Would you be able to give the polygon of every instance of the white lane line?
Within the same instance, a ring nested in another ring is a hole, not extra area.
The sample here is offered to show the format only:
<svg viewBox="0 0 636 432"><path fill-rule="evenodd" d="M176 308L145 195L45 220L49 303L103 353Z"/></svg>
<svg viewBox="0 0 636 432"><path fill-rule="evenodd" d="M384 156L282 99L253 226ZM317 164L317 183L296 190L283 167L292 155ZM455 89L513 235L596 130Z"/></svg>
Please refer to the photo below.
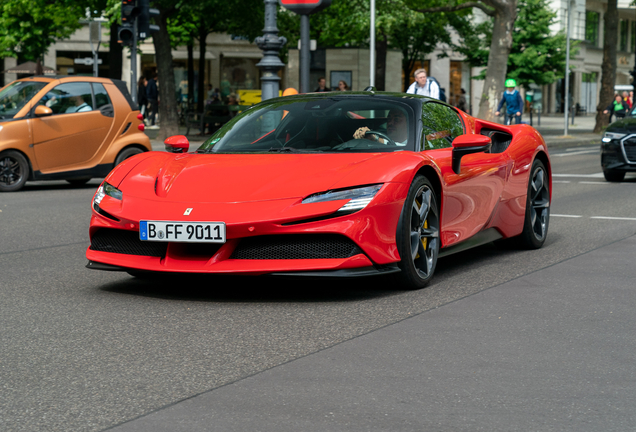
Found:
<svg viewBox="0 0 636 432"><path fill-rule="evenodd" d="M614 217L596 216L591 216L590 219L597 219L616 220L621 220L636 221L636 218L618 217Z"/></svg>
<svg viewBox="0 0 636 432"><path fill-rule="evenodd" d="M580 181L577 183L582 184L588 184L603 185L607 185L612 184L607 182L591 181Z"/></svg>
<svg viewBox="0 0 636 432"><path fill-rule="evenodd" d="M590 154L594 153L598 154L600 151L597 149L593 150L575 151L574 151L566 153L555 154L551 154L551 157L564 157L577 155Z"/></svg>
<svg viewBox="0 0 636 432"><path fill-rule="evenodd" d="M600 172L599 173L589 174L552 174L553 177L571 177L592 178L603 178L603 174L604 173Z"/></svg>
<svg viewBox="0 0 636 432"><path fill-rule="evenodd" d="M571 183L571 181L561 180L553 180L553 183L560 183L567 184Z"/></svg>
<svg viewBox="0 0 636 432"><path fill-rule="evenodd" d="M584 216L580 215L572 215L554 214L550 214L551 217L556 217L573 218L581 218Z"/></svg>

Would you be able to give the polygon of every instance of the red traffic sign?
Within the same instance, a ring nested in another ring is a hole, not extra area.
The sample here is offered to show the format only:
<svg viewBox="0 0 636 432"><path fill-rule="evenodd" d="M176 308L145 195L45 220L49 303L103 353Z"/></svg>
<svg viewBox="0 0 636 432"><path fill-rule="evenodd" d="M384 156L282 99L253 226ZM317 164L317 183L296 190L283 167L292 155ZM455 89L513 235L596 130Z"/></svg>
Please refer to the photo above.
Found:
<svg viewBox="0 0 636 432"><path fill-rule="evenodd" d="M308 15L319 11L330 5L332 0L279 0L281 5L287 9L298 14L304 15Z"/></svg>

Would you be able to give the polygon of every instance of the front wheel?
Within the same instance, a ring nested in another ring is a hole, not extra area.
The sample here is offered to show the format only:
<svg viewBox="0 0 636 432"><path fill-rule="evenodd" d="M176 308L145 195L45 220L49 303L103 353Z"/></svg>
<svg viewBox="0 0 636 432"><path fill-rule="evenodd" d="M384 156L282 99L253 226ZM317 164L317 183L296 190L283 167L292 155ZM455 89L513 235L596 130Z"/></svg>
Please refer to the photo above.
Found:
<svg viewBox="0 0 636 432"><path fill-rule="evenodd" d="M12 192L22 189L29 177L29 164L26 158L19 152L13 150L10 150L0 153L0 192Z"/></svg>
<svg viewBox="0 0 636 432"><path fill-rule="evenodd" d="M527 194L526 205L526 210L522 234L518 237L519 245L524 248L529 249L536 249L541 248L547 237L549 223L550 205L550 199L549 180L547 171L544 165L540 160L536 159L533 164L530 175Z"/></svg>
<svg viewBox="0 0 636 432"><path fill-rule="evenodd" d="M401 260L398 264L401 270L400 276L404 285L410 289L417 289L425 287L433 277L439 253L440 243L439 234L440 230L439 219L439 209L432 184L427 178L418 175L413 181L403 208L398 228L397 237L398 250Z"/></svg>

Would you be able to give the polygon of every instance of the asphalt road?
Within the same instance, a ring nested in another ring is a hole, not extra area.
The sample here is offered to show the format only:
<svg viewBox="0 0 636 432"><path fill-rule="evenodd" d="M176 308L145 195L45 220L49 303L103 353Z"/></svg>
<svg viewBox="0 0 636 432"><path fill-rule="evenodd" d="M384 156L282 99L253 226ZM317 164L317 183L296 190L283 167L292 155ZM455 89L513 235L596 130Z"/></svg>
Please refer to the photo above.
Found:
<svg viewBox="0 0 636 432"><path fill-rule="evenodd" d="M619 184L606 183L600 174L598 145L553 151L554 191L549 237L543 249L536 251L504 250L491 245L440 260L435 280L428 288L414 292L396 291L388 279L313 282L262 278L175 278L151 282L139 281L125 274L90 271L84 268L91 198L98 181L77 189L62 183L29 183L22 193L0 194L0 431L100 431L133 419L294 360L314 357L328 348L371 334L413 317L427 316L435 329L445 322L432 313L440 306L465 302L474 294L523 277L532 278L535 272L633 236L636 232L636 175ZM444 355L444 343L435 346ZM467 420L464 431L475 425ZM469 372L457 369L458 376Z"/></svg>

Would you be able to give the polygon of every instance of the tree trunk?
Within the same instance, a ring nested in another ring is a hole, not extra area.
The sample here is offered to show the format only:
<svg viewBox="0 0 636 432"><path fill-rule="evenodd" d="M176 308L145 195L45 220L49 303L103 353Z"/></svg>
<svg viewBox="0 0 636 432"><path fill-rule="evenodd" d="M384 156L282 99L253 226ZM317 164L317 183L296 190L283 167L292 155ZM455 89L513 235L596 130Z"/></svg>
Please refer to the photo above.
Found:
<svg viewBox="0 0 636 432"><path fill-rule="evenodd" d="M113 22L110 26L109 51L109 78L119 80L123 79L122 74L123 63L122 56L123 52L122 45L118 43L118 28L119 26L117 22ZM132 85L137 85L137 83L133 83Z"/></svg>
<svg viewBox="0 0 636 432"><path fill-rule="evenodd" d="M194 109L195 92L194 91L195 87L194 78L194 70L193 47L193 42L191 41L187 46L188 57L187 62L188 70L187 74L188 86L187 102L189 111Z"/></svg>
<svg viewBox="0 0 636 432"><path fill-rule="evenodd" d="M179 120L177 108L175 79L173 67L173 61L171 49L170 39L168 31L167 14L162 10L160 16L156 18L161 29L153 34L153 44L155 49L159 82L159 98L160 132L159 136L162 140L167 137L178 134L179 130Z"/></svg>
<svg viewBox="0 0 636 432"><path fill-rule="evenodd" d="M386 87L386 67L387 57L388 39L386 34L381 34L381 37L377 40L376 47L376 73L375 86L378 91L385 91Z"/></svg>
<svg viewBox="0 0 636 432"><path fill-rule="evenodd" d="M504 84L506 76L508 59L511 49L513 40L512 37L516 16L517 0L485 1L484 2L495 9L492 39L488 60L488 65L482 94L479 106L478 117L490 121L494 120L494 115L498 103L504 91Z"/></svg>
<svg viewBox="0 0 636 432"><path fill-rule="evenodd" d="M607 106L611 104L614 97L614 89L616 77L616 59L617 51L618 21L617 0L608 0L604 21L605 32L604 41L601 86L599 100L597 107L596 123L593 133L600 133L603 128L607 126L609 117L603 112Z"/></svg>
<svg viewBox="0 0 636 432"><path fill-rule="evenodd" d="M205 25L205 21L203 15L201 17L199 31L199 46L198 91L197 111L202 113L204 109L205 93L204 81L205 77L205 62L206 42L208 31Z"/></svg>

